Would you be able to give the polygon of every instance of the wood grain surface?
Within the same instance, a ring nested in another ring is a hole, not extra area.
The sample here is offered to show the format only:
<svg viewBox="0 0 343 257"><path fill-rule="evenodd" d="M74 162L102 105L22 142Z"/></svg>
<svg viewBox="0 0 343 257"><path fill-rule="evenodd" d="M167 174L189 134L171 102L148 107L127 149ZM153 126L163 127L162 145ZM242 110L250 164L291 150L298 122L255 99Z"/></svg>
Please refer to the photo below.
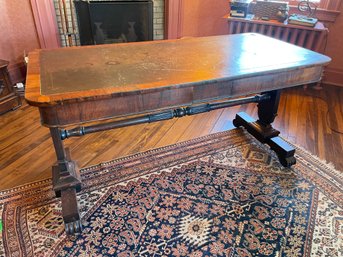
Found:
<svg viewBox="0 0 343 257"><path fill-rule="evenodd" d="M25 98L31 104L40 106L46 104L55 104L60 101L64 102L95 99L129 95L135 95L150 92L160 92L167 89L175 89L235 80L248 78L253 76L260 80L273 75L279 76L280 84L283 80L290 80L290 75L295 77L299 74L291 74L294 70L323 65L331 61L328 57L287 43L257 34L247 33L248 34L226 35L209 37L159 41L66 48L50 50L38 50L30 54ZM239 91L242 83L249 85L249 81L242 81L236 85L232 83L227 85L232 91ZM302 82L297 80L292 84L285 81L284 87L293 86ZM256 92L258 88L247 85L246 91Z"/></svg>
<svg viewBox="0 0 343 257"><path fill-rule="evenodd" d="M90 165L146 150L233 128L231 121L237 112L244 111L256 118L256 104L251 104L242 106L237 106L212 112L149 124L145 124L87 135L80 138L72 138L65 141L66 145L70 147L72 156L81 168ZM343 88L324 85L322 90L316 90L309 88L305 89L301 87L288 89L282 93L278 116L272 125L280 130L283 137L291 142L299 145L325 160L334 164L336 168L343 171ZM26 104L18 110L0 116L0 190L51 177L51 166L56 162L56 158L48 128L41 126L38 109Z"/></svg>

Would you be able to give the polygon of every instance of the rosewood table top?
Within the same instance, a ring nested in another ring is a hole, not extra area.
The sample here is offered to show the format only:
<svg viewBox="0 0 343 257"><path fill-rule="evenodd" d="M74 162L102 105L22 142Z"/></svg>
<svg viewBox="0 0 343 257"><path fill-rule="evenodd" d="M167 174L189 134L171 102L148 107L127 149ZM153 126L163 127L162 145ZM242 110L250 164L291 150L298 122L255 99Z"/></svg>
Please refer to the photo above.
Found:
<svg viewBox="0 0 343 257"><path fill-rule="evenodd" d="M329 62L329 58L320 54L258 34L247 33L249 34L226 35L220 36L134 43L65 48L50 50L38 50L30 54L26 90L26 98L32 105L52 105L62 101L69 101L127 94L138 94L154 90L179 87L197 86L209 83L229 81L266 74L270 75L282 72L322 65ZM254 91L261 91L261 89L249 88L244 94ZM228 97L231 93L226 93Z"/></svg>

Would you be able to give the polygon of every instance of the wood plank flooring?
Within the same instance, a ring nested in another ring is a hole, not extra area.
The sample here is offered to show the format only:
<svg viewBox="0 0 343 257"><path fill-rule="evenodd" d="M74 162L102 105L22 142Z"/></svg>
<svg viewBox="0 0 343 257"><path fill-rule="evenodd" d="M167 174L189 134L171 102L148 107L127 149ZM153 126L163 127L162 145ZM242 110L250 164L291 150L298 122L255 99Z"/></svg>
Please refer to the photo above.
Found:
<svg viewBox="0 0 343 257"><path fill-rule="evenodd" d="M229 129L233 127L231 122L237 112L244 111L256 118L256 107L254 103L187 117L149 124L145 124L88 135L78 138L66 139L66 145L70 147L72 156L77 162L79 166L83 167L141 151L170 144ZM309 88L305 89L300 87L286 90L282 94L278 117L274 123L274 127L280 130L282 136L291 142L301 146L321 158L333 163L337 169L343 170L343 88L331 86L323 86L322 91ZM51 177L51 167L55 161L55 157L48 129L39 124L39 114L36 108L24 104L20 109L0 116L0 190Z"/></svg>

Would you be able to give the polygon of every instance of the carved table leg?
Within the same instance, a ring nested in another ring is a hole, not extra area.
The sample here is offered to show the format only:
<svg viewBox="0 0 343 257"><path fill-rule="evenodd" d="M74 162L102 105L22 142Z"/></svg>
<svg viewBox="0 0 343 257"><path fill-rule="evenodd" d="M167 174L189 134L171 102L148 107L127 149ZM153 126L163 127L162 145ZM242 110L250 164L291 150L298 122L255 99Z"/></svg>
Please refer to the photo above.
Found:
<svg viewBox="0 0 343 257"><path fill-rule="evenodd" d="M295 164L296 160L294 156L295 150L292 146L291 147L288 143L278 136L280 132L272 127L271 123L272 123L277 115L277 111L280 97L280 91L271 91L263 94L270 94L270 99L263 101L258 104L258 115L259 119L257 121L255 120L247 114L243 112L238 113L233 121L235 127L243 126L246 130L262 143L268 144L276 153L278 157L281 164L286 167L289 167Z"/></svg>
<svg viewBox="0 0 343 257"><path fill-rule="evenodd" d="M62 213L64 221L67 234L73 234L76 232L81 232L81 223L76 196L76 192L79 192L81 189L81 180L78 168L75 162L71 160L69 149L65 149L63 143L61 139L60 130L57 128L50 128L50 132L52 137L55 150L57 158L57 165L52 166L53 188L57 197L61 197L62 205Z"/></svg>

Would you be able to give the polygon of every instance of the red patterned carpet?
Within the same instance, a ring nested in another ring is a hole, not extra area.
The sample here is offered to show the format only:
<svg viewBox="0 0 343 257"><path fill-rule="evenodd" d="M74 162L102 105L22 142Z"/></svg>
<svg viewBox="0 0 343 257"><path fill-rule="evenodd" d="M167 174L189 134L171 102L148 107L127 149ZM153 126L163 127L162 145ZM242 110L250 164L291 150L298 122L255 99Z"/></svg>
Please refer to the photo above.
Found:
<svg viewBox="0 0 343 257"><path fill-rule="evenodd" d="M216 134L104 163L83 169L82 174L84 185L79 197L84 229L82 234L70 237L65 236L62 222L60 201L54 197L50 180L42 181L5 191L0 192L0 209L3 225L0 243L0 256L191 256L195 257L208 256L343 256L343 192L342 173L323 163L301 149L297 149L297 164L291 169L283 168L266 146L262 145L240 129Z"/></svg>

